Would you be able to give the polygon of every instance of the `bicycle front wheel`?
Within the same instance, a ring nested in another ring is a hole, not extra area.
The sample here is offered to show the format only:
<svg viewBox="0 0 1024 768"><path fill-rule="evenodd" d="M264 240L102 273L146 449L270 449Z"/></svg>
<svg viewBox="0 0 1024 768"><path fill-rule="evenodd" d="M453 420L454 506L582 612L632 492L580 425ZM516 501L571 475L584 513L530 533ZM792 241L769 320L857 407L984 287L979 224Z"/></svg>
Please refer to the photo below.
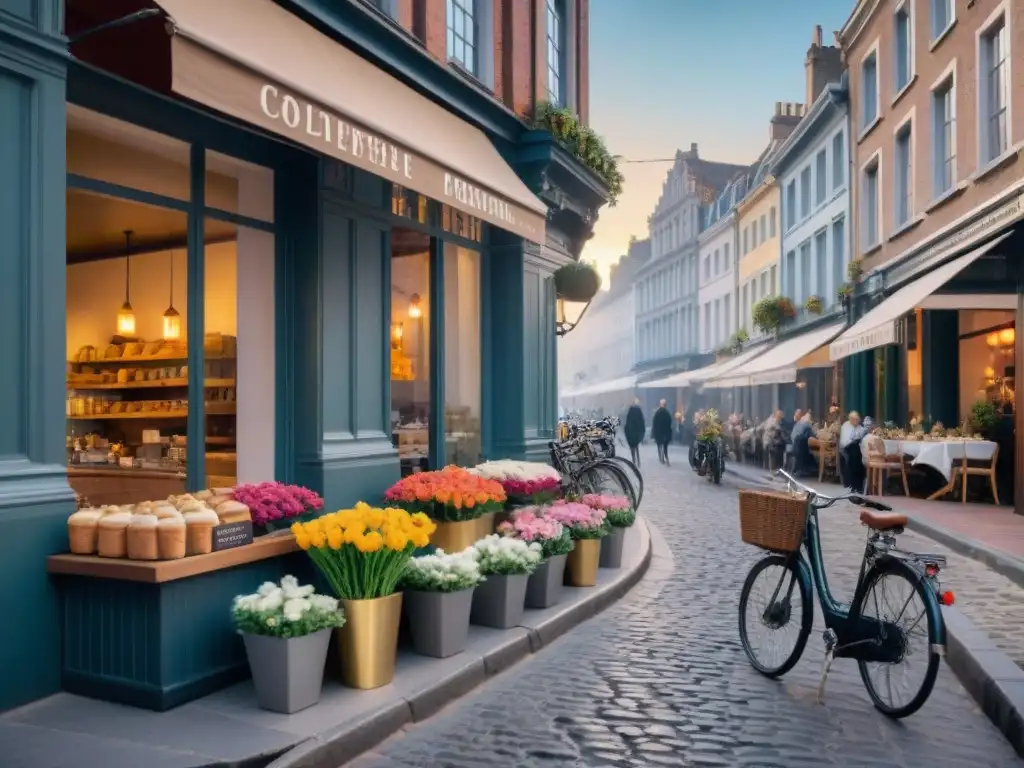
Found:
<svg viewBox="0 0 1024 768"><path fill-rule="evenodd" d="M580 474L579 481L581 491L585 494L595 494L625 496L636 510L637 498L635 489L623 470L613 460L599 460L586 466Z"/></svg>
<svg viewBox="0 0 1024 768"><path fill-rule="evenodd" d="M810 587L800 576L797 556L771 554L755 564L744 583L739 602L739 634L745 652L753 667L759 672L770 678L779 677L792 669L799 660L805 648L813 623L813 598Z"/></svg>
<svg viewBox="0 0 1024 768"><path fill-rule="evenodd" d="M644 491L644 484L642 475L640 471L633 462L621 456L615 456L611 460L622 470L633 487L636 499L636 503L633 509L638 509L643 497Z"/></svg>
<svg viewBox="0 0 1024 768"><path fill-rule="evenodd" d="M941 641L941 612L934 590L914 568L899 560L888 558L878 562L866 573L863 591L851 607L849 616L850 626L857 627L860 622L878 625L877 646L891 652L897 657L896 661L858 661L861 677L875 707L893 719L904 718L916 712L928 700L937 676L941 656L934 650Z"/></svg>

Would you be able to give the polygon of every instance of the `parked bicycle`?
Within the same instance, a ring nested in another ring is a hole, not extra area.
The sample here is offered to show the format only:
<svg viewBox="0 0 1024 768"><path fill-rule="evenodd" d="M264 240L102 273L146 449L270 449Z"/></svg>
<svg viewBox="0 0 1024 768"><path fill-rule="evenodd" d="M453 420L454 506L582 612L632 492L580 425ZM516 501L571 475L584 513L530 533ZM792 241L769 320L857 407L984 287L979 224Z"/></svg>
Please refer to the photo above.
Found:
<svg viewBox="0 0 1024 768"><path fill-rule="evenodd" d="M639 508L644 492L644 481L639 469L632 461L616 454L616 438L619 419L615 417L608 417L595 421L572 420L563 422L561 432L566 436L566 440L579 439L581 446L581 453L590 460L604 459L613 462L625 475L633 490L631 498L635 498L635 508Z"/></svg>
<svg viewBox="0 0 1024 768"><path fill-rule="evenodd" d="M691 455L691 466L699 475L706 478L718 486L724 473L725 459L725 450L720 437L706 439L699 439L695 441L695 448Z"/></svg>
<svg viewBox="0 0 1024 768"><path fill-rule="evenodd" d="M625 496L636 510L639 505L639 499L635 487L617 461L603 457L595 457L593 447L589 440L581 436L557 442L553 441L549 443L552 466L561 473L571 493L579 495L592 494L604 494Z"/></svg>
<svg viewBox="0 0 1024 768"><path fill-rule="evenodd" d="M755 670L775 679L791 670L801 657L813 625L813 587L817 592L826 626L823 636L826 651L818 689L818 700L823 702L826 679L834 658L856 659L864 685L875 707L891 718L904 718L914 713L927 701L936 680L940 659L945 654L946 632L940 605L953 605L953 593L942 590L938 577L947 560L940 555L911 553L897 548L896 537L905 529L908 519L883 503L854 494L830 497L803 485L782 469L775 473L787 482L786 492L740 490L740 517L742 540L772 552L753 566L743 586L739 606L739 631L744 650ZM827 579L819 532L818 513L844 499L863 508L859 518L869 531L852 604L844 605L833 596ZM907 692L897 699L896 687Z"/></svg>

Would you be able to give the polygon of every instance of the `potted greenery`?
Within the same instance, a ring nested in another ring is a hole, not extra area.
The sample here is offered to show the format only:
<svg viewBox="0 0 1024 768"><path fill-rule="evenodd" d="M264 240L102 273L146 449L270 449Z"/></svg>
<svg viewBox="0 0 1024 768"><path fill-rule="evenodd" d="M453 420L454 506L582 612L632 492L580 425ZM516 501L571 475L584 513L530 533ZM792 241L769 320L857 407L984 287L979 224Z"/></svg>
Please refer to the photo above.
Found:
<svg viewBox="0 0 1024 768"><path fill-rule="evenodd" d="M501 535L539 544L543 560L529 577L524 606L533 609L543 609L556 604L561 598L567 557L573 548L573 542L567 529L561 524L545 515L543 509L536 507L524 507L513 512L510 519L500 525L498 531Z"/></svg>
<svg viewBox="0 0 1024 768"><path fill-rule="evenodd" d="M1000 418L998 407L994 403L984 400L978 400L972 406L971 413L969 419L969 424L972 429L983 436L990 437Z"/></svg>
<svg viewBox="0 0 1024 768"><path fill-rule="evenodd" d="M821 315L823 311L823 303L821 297L814 295L807 298L804 305L804 308L808 313L816 315Z"/></svg>
<svg viewBox="0 0 1024 768"><path fill-rule="evenodd" d="M471 622L478 625L504 629L518 625L522 619L525 606L525 597L529 576L541 562L542 552L539 544L493 534L478 541L473 545L484 580L474 592L471 613Z"/></svg>
<svg viewBox="0 0 1024 768"><path fill-rule="evenodd" d="M837 296L845 309L848 305L853 291L853 284L848 282L839 287L837 292Z"/></svg>
<svg viewBox="0 0 1024 768"><path fill-rule="evenodd" d="M256 593L235 597L232 610L237 629L243 638L258 704L261 708L290 715L318 703L321 693L323 672L332 630L344 625L345 619L335 598L316 594L312 585L300 586L295 578L289 575L282 578L280 584L265 582Z"/></svg>
<svg viewBox="0 0 1024 768"><path fill-rule="evenodd" d="M600 289L601 283L601 278L594 266L587 262L575 261L564 265L555 271L554 276L556 295L566 301L584 303L591 301Z"/></svg>
<svg viewBox="0 0 1024 768"><path fill-rule="evenodd" d="M619 167L619 157L611 154L601 137L588 126L570 109L545 101L537 104L534 114L534 124L536 128L548 131L557 143L597 176L607 187L609 205L614 206L622 190L624 177Z"/></svg>
<svg viewBox="0 0 1024 768"><path fill-rule="evenodd" d="M796 316L796 311L792 303L788 298L780 296L767 296L757 302L754 306L752 312L752 319L755 327L767 333L776 333L782 324Z"/></svg>
<svg viewBox="0 0 1024 768"><path fill-rule="evenodd" d="M605 511L601 509L594 509L583 503L568 501L552 504L546 515L568 528L575 546L567 559L566 579L571 586L587 587L596 585L601 549L601 541L610 531Z"/></svg>
<svg viewBox="0 0 1024 768"><path fill-rule="evenodd" d="M404 596L404 609L409 625L413 648L416 653L437 658L445 658L464 651L467 642L473 591L483 581L475 549L469 548L461 552L448 554L442 550L410 560L401 582Z"/></svg>
<svg viewBox="0 0 1024 768"><path fill-rule="evenodd" d="M863 274L863 261L859 258L855 258L850 261L847 266L847 274L849 282L854 283L858 282Z"/></svg>
<svg viewBox="0 0 1024 768"><path fill-rule="evenodd" d="M739 354L742 350L742 345L749 340L749 336L745 328L741 328L732 334L729 341L729 345L733 354Z"/></svg>
<svg viewBox="0 0 1024 768"><path fill-rule="evenodd" d="M606 519L611 532L601 540L600 567L617 569L621 567L622 556L626 530L634 524L636 517L636 512L625 497L612 495L597 494L583 496L582 502L595 509L601 509L605 511Z"/></svg>
<svg viewBox="0 0 1024 768"><path fill-rule="evenodd" d="M394 673L403 593L395 590L414 551L427 545L434 530L434 523L423 513L411 513L395 508L379 509L360 502L353 508L324 515L310 522L293 524L292 529L298 546L308 554L344 607L347 623L336 631L343 683L353 688L372 689L391 683Z"/></svg>

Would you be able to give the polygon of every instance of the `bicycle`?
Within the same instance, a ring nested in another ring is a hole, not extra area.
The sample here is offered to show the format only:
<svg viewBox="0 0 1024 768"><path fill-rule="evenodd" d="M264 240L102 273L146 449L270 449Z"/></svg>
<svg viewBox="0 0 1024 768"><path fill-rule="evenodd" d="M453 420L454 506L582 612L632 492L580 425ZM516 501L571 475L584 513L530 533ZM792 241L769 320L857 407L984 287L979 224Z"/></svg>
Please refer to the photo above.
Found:
<svg viewBox="0 0 1024 768"><path fill-rule="evenodd" d="M585 456L592 460L603 459L615 463L625 475L633 490L629 497L635 501L634 509L638 509L644 494L644 481L639 469L631 460L616 454L616 439L619 420L615 416L593 421L565 422L567 439L579 438L582 442Z"/></svg>
<svg viewBox="0 0 1024 768"><path fill-rule="evenodd" d="M947 560L941 555L911 553L898 549L895 538L907 527L907 516L893 512L890 506L853 493L831 498L803 485L781 469L775 474L787 480L786 492L741 491L741 530L744 541L772 551L753 566L744 584L739 603L739 634L745 653L756 671L774 679L791 670L801 657L813 626L813 587L816 591L827 627L823 634L826 652L818 689L818 703L823 702L826 679L835 657L857 660L861 678L875 707L894 720L916 713L929 697L937 677L940 658L945 655L946 631L940 605L953 605L953 593L942 590L938 577ZM862 508L859 520L869 529L864 556L851 605L842 604L832 595L825 572L817 512L845 499ZM892 673L920 655L924 656L924 675L906 702L894 701ZM877 588L888 580L909 585L909 592L894 618L882 617ZM777 571L777 583L772 575L766 579L770 596L763 607L751 605L755 584L770 571ZM768 644L780 651L776 659L765 658L760 643L755 643L755 632L767 628ZM790 647L772 642L790 626L794 614L799 616L799 625ZM908 625L901 621L915 597L920 599L921 611ZM890 700L886 701L871 671L884 671L884 684ZM924 639L923 650L910 647L913 639ZM918 630L923 619L925 630Z"/></svg>
<svg viewBox="0 0 1024 768"><path fill-rule="evenodd" d="M701 476L718 486L724 473L725 453L720 437L705 440L698 439L694 449L691 453L691 468Z"/></svg>
<svg viewBox="0 0 1024 768"><path fill-rule="evenodd" d="M629 500L635 510L638 505L638 498L634 487L625 473L616 462L606 458L593 458L592 448L585 438L577 437L559 442L550 441L549 446L552 466L561 473L566 480L570 492L577 495L596 494L621 495Z"/></svg>

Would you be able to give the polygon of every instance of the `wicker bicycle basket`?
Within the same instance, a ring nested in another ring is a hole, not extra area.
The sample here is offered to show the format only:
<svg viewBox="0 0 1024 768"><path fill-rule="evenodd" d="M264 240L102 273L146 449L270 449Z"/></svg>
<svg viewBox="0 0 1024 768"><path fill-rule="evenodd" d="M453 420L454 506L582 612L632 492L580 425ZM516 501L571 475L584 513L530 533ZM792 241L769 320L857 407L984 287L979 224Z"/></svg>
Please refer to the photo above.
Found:
<svg viewBox="0 0 1024 768"><path fill-rule="evenodd" d="M744 489L739 491L739 509L741 537L744 542L773 552L793 552L798 550L803 540L807 515L807 496L781 492Z"/></svg>

